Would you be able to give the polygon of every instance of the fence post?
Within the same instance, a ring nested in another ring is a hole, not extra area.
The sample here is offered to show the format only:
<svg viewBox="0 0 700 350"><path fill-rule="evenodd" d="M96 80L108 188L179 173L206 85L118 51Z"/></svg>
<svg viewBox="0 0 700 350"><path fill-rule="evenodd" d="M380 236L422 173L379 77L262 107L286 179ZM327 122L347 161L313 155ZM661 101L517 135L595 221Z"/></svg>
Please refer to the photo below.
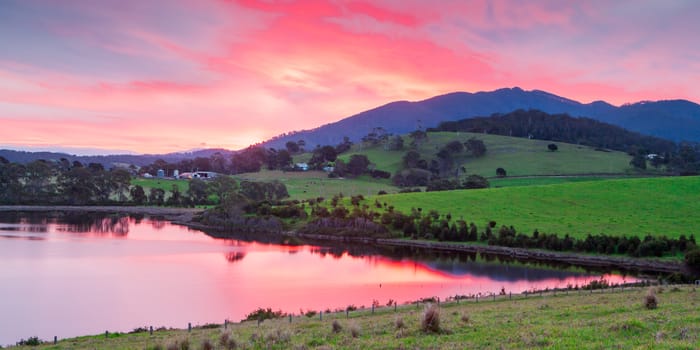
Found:
<svg viewBox="0 0 700 350"><path fill-rule="evenodd" d="M152 335L153 335L153 328L151 325L149 328L149 334Z"/></svg>
<svg viewBox="0 0 700 350"><path fill-rule="evenodd" d="M319 313L320 321L324 320L323 319L323 311L320 311Z"/></svg>
<svg viewBox="0 0 700 350"><path fill-rule="evenodd" d="M479 301L479 297L480 296L476 295L476 303L480 302Z"/></svg>
<svg viewBox="0 0 700 350"><path fill-rule="evenodd" d="M57 343L57 336L54 336L54 342L53 342L55 346Z"/></svg>
<svg viewBox="0 0 700 350"><path fill-rule="evenodd" d="M375 310L375 307L374 302L372 305L371 314L374 314Z"/></svg>
<svg viewBox="0 0 700 350"><path fill-rule="evenodd" d="M191 332L192 326L191 327L191 323L188 322L188 333Z"/></svg>
<svg viewBox="0 0 700 350"><path fill-rule="evenodd" d="M107 331L105 331L105 338L108 338L109 332Z"/></svg>
<svg viewBox="0 0 700 350"><path fill-rule="evenodd" d="M496 294L494 293L492 295L494 303L496 299Z"/></svg>
<svg viewBox="0 0 700 350"><path fill-rule="evenodd" d="M228 321L229 320L225 319L224 325L225 331L227 329Z"/></svg>
<svg viewBox="0 0 700 350"><path fill-rule="evenodd" d="M346 308L346 319L349 318L349 308Z"/></svg>
<svg viewBox="0 0 700 350"><path fill-rule="evenodd" d="M394 310L396 313L397 309L397 303L395 300L394 305Z"/></svg>
<svg viewBox="0 0 700 350"><path fill-rule="evenodd" d="M292 323L292 315L290 312L289 317L289 323Z"/></svg>
<svg viewBox="0 0 700 350"><path fill-rule="evenodd" d="M509 292L509 300L512 300L512 292Z"/></svg>

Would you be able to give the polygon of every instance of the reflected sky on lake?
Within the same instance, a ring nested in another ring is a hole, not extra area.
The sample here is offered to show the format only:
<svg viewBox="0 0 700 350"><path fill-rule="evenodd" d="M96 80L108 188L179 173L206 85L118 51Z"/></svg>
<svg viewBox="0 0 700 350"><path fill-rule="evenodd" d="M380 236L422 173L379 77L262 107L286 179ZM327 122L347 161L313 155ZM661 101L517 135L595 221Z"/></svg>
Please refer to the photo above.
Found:
<svg viewBox="0 0 700 350"><path fill-rule="evenodd" d="M486 294L499 291L516 292L540 288L581 285L602 277L614 283L634 281L634 277L587 272L581 269L557 269L550 266L512 262L504 264L495 259L474 255L420 252L404 249L382 249L374 247L322 247L311 245L283 245L270 242L280 238L265 238L266 243L252 241L215 239L198 231L149 218L109 217L82 215L57 220L34 214L30 217L6 215L0 218L0 279L3 285L0 301L0 344L6 345L31 336L48 339L114 331L127 331L140 326L186 327L187 323L202 324L228 319L237 321L258 307L269 307L290 312L344 308L348 305L370 306L375 299L382 305L393 299L401 303L425 297L447 298L456 295Z"/></svg>

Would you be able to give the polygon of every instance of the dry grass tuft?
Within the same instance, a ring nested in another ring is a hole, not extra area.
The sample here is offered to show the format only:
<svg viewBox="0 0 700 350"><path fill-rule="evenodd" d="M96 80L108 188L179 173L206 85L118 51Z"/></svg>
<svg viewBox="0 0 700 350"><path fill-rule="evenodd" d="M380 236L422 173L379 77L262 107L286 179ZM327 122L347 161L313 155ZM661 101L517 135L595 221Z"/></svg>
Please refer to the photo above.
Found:
<svg viewBox="0 0 700 350"><path fill-rule="evenodd" d="M395 320L394 324L396 329L401 329L405 328L405 324L402 317L400 316L398 316Z"/></svg>
<svg viewBox="0 0 700 350"><path fill-rule="evenodd" d="M341 332L343 328L341 324L337 321L339 320L334 320L332 323L332 332L335 333L339 333Z"/></svg>
<svg viewBox="0 0 700 350"><path fill-rule="evenodd" d="M469 314L465 313L463 313L460 318L462 322L467 323L471 322L470 321L470 317Z"/></svg>
<svg viewBox="0 0 700 350"><path fill-rule="evenodd" d="M355 338L359 337L360 333L360 326L354 323L349 326L349 329L352 337Z"/></svg>
<svg viewBox="0 0 700 350"><path fill-rule="evenodd" d="M428 304L425 308L422 316L421 323L421 328L424 332L428 332L439 333L441 329L440 326L440 309L434 304Z"/></svg>
<svg viewBox="0 0 700 350"><path fill-rule="evenodd" d="M648 290L648 291L644 299L644 304L647 309L654 309L658 307L658 297L656 296L656 292L654 288L653 287Z"/></svg>
<svg viewBox="0 0 700 350"><path fill-rule="evenodd" d="M203 350L212 350L215 348L209 339L206 339L202 341L201 348Z"/></svg>

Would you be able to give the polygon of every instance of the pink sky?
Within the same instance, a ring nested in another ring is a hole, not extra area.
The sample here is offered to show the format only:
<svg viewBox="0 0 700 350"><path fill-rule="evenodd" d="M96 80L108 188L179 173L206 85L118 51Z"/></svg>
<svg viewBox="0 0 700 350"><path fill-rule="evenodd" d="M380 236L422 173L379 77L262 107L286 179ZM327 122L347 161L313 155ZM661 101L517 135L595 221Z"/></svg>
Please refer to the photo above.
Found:
<svg viewBox="0 0 700 350"><path fill-rule="evenodd" d="M70 0L66 1L4 0L0 4L0 147L35 149L102 149L157 153L208 147L241 148L287 131L313 128L395 100L419 100L454 91L478 92L516 86L527 90L539 89L584 102L603 100L616 104L638 101L681 98L700 102L700 46L696 35L700 32L700 3L696 1L534 1L329 1L116 0L110 1Z"/></svg>

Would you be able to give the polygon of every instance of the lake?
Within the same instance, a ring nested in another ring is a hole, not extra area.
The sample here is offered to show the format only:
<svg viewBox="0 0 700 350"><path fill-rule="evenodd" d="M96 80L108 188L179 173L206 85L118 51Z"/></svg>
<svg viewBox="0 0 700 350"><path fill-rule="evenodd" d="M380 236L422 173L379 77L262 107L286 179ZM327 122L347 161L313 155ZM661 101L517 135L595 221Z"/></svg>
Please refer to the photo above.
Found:
<svg viewBox="0 0 700 350"><path fill-rule="evenodd" d="M143 326L186 328L188 324L222 323L225 319L238 321L259 307L295 313L308 310L344 309L349 305L370 307L375 300L382 306L395 299L399 304L427 297L445 298L454 296L506 292L518 293L527 290L582 285L602 277L613 283L634 282L636 278L612 273L590 272L580 268L557 268L535 263L507 262L474 254L433 253L400 249L386 249L358 246L349 247L283 244L278 237L242 237L238 239L215 239L201 232L149 217L109 217L85 214L66 214L54 219L42 214L15 214L1 213L0 218L0 280L2 284L0 303L0 345L11 344L35 335L44 340L116 331L125 332Z"/></svg>

